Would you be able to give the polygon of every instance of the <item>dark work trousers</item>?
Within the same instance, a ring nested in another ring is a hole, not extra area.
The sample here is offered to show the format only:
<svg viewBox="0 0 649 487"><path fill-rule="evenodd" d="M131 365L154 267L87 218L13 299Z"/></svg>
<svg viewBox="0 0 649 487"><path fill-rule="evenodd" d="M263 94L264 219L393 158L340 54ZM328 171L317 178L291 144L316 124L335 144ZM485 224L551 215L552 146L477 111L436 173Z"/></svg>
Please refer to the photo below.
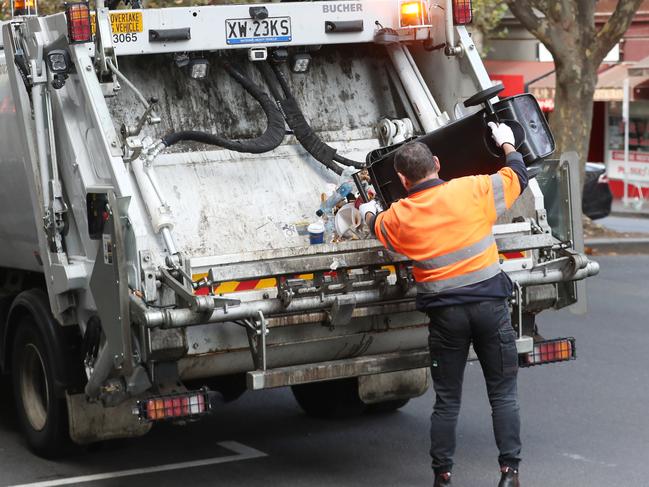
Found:
<svg viewBox="0 0 649 487"><path fill-rule="evenodd" d="M429 343L431 358L431 369L436 397L436 401L431 419L431 452L433 469L437 472L451 471L456 443L456 426L460 408L463 379L470 344L472 342L482 367L492 411L493 426L496 443L500 453L499 460L500 465L518 468L521 450L519 408L517 389L518 358L515 341L516 335L512 327L509 309L505 300L496 300L435 308L427 313L430 317L429 334Z"/></svg>

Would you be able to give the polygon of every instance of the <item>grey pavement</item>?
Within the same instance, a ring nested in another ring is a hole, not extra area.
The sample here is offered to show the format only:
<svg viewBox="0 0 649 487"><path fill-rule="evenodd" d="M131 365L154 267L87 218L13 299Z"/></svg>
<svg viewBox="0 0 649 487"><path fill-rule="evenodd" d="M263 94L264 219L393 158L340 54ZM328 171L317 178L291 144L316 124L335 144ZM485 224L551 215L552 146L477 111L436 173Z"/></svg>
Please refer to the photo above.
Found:
<svg viewBox="0 0 649 487"><path fill-rule="evenodd" d="M649 234L649 218L644 218L630 215L628 216L611 216L601 219L595 221L596 223L615 231L625 233L633 233L640 232Z"/></svg>
<svg viewBox="0 0 649 487"><path fill-rule="evenodd" d="M164 425L140 440L120 441L81 451L61 462L50 462L35 457L26 451L16 429L10 394L0 393L0 486L56 479L229 455L218 442L232 440L265 453L266 457L181 470L79 484L83 486L308 486L432 486L428 455L428 425L433 399L432 392L412 401L398 413L381 416L368 416L346 421L321 421L308 418L301 413L288 390L248 393L240 400L225 406L212 419L184 427ZM578 487L604 486L647 487L649 475L649 422L646 415L649 402L649 256L600 257L601 275L588 281L590 312L580 317L565 311L543 313L539 319L540 332L547 337L576 336L578 359L571 363L542 366L521 371L519 382L524 447L521 477L523 487L545 487L567 485ZM463 406L459 424L454 486L459 487L496 487L498 476L495 449L485 388L478 363L467 366Z"/></svg>
<svg viewBox="0 0 649 487"><path fill-rule="evenodd" d="M632 216L644 218L649 218L649 199L646 198L642 200L638 199L632 200L626 206L619 198L612 201L612 215L617 216Z"/></svg>

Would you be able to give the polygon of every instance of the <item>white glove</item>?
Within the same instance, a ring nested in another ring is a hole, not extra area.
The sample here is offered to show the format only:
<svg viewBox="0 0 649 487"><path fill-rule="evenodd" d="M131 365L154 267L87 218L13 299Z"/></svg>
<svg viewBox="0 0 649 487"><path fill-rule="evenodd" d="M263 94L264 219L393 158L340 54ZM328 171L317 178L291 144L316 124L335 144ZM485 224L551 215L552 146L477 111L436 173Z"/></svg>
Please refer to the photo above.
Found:
<svg viewBox="0 0 649 487"><path fill-rule="evenodd" d="M513 132L511 128L507 125L503 123L497 124L493 122L489 122L488 125L492 131L492 136L498 147L501 148L504 144L508 143L515 147L515 140Z"/></svg>
<svg viewBox="0 0 649 487"><path fill-rule="evenodd" d="M371 200L370 202L360 205L359 210L361 214L362 222L366 224L366 214L369 213L376 215L380 210L379 203L375 200Z"/></svg>

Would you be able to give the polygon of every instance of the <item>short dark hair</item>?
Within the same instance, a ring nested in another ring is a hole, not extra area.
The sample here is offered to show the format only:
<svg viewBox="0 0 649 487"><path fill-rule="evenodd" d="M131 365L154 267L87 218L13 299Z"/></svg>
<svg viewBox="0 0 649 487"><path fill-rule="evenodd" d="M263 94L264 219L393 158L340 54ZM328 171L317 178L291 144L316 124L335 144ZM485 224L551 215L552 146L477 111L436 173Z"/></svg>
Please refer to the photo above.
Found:
<svg viewBox="0 0 649 487"><path fill-rule="evenodd" d="M402 174L411 182L418 182L437 170L435 159L430 149L426 145L421 142L412 142L404 145L397 150L394 157L394 167L396 171Z"/></svg>

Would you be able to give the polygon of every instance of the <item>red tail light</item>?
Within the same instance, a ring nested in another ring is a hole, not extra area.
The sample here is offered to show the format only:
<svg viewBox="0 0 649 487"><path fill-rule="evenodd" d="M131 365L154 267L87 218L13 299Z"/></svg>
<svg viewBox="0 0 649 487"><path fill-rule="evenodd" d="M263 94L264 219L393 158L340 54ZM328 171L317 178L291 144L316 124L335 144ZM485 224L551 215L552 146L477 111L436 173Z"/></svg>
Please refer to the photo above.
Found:
<svg viewBox="0 0 649 487"><path fill-rule="evenodd" d="M457 25L464 25L472 23L472 0L453 0L453 11L454 23Z"/></svg>
<svg viewBox="0 0 649 487"><path fill-rule="evenodd" d="M66 14L68 29L69 39L71 43L82 43L92 41L92 33L91 18L89 10L89 4L86 2L81 2L79 3L70 3L66 4Z"/></svg>
<svg viewBox="0 0 649 487"><path fill-rule="evenodd" d="M209 390L205 389L179 394L160 396L138 401L133 411L141 420L150 421L157 421L196 417L204 415L210 412Z"/></svg>
<svg viewBox="0 0 649 487"><path fill-rule="evenodd" d="M547 340L535 342L533 352L519 356L519 366L526 367L537 365L574 360L576 357L575 338L558 338L560 339Z"/></svg>

